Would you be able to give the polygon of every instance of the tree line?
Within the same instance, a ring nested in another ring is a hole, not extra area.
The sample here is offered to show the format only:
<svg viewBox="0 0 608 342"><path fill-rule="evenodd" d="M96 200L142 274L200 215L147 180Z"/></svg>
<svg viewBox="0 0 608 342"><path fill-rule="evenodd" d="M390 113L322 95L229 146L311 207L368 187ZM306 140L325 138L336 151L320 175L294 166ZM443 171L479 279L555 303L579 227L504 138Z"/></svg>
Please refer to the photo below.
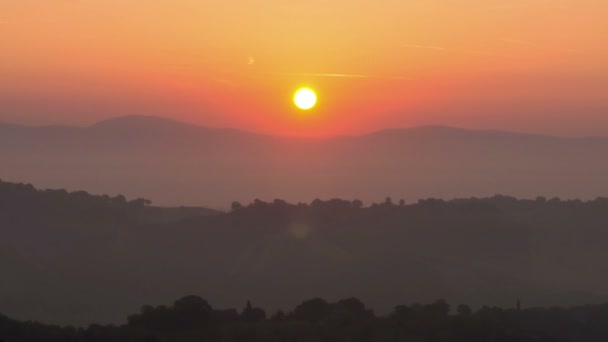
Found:
<svg viewBox="0 0 608 342"><path fill-rule="evenodd" d="M87 327L57 326L28 321L22 322L0 315L0 341L5 342L60 342L134 341L149 342L180 341L378 341L422 341L513 342L608 341L608 304L571 307L537 308L521 308L519 302L512 308L484 307L474 310L463 303L452 308L445 300L440 299L428 304L397 305L389 314L377 315L357 298L348 298L332 302L320 298L306 299L289 312L277 311L268 315L264 309L253 306L249 300L242 310L213 308L205 299L193 294L176 300L173 304L156 306L144 305L139 312L128 316L126 323L121 325L105 325L93 324Z"/></svg>

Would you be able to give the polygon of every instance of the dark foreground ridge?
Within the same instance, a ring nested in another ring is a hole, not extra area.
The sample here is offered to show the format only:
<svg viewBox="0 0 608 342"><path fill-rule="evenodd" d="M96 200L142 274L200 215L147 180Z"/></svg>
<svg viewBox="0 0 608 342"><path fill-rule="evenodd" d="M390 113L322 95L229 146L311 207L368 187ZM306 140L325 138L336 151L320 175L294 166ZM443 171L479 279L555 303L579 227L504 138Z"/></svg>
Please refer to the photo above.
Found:
<svg viewBox="0 0 608 342"><path fill-rule="evenodd" d="M357 298L348 298L331 303L319 298L304 301L289 312L278 311L269 316L263 309L255 307L248 300L241 312L234 309L222 310L214 309L205 299L192 295L181 298L169 306L143 306L139 313L128 316L127 323L120 325L103 325L93 324L86 328L66 327L29 322L20 322L0 315L0 340L14 342L74 342L123 341L127 342L232 341L300 341L304 342L329 341L360 341L479 342L495 341L500 342L553 342L580 341L591 342L608 340L608 304L591 306L520 309L519 303L513 308L483 307L475 312L464 303L454 308L441 299L429 304L397 305L389 315L377 316Z"/></svg>
<svg viewBox="0 0 608 342"><path fill-rule="evenodd" d="M129 201L120 196L95 196L82 192L68 192L61 190L40 190L25 184L0 183L0 312L19 320L31 320L60 325L116 324L123 321L125 313L134 312L143 303L165 303L185 293L199 293L219 307L239 307L249 298L269 311L295 307L299 299L319 297L333 301L345 297L357 297L380 315L388 314L396 303L431 302L439 296L452 303L466 303L475 309L485 306L512 307L517 298L528 307L575 306L608 302L605 286L608 276L603 270L608 256L608 200L600 198L588 201L537 198L526 200L503 196L449 200L425 199L411 204L391 199L366 205L358 200L315 200L310 203L291 204L280 200L269 202L257 200L250 204L234 203L230 212L217 212L199 208L159 208L142 199Z"/></svg>

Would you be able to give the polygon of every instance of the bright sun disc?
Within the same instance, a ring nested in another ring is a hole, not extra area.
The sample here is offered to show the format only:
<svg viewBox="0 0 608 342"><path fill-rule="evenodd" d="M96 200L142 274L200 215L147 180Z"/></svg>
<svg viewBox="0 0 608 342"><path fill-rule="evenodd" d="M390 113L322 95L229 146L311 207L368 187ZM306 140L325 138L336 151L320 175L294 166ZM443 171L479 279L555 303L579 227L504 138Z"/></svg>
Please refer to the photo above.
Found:
<svg viewBox="0 0 608 342"><path fill-rule="evenodd" d="M312 89L308 88L302 88L295 92L294 98L294 102L297 107L303 110L307 110L313 108L317 101L317 97L315 93Z"/></svg>

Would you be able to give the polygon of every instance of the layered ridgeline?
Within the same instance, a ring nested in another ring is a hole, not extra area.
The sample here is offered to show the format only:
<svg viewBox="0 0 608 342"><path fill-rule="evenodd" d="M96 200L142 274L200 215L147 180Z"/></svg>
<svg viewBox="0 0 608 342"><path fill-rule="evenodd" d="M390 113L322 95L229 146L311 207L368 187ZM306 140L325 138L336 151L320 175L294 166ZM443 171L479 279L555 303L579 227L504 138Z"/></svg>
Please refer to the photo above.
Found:
<svg viewBox="0 0 608 342"><path fill-rule="evenodd" d="M411 204L388 200L378 204L365 205L360 201L316 200L308 204L292 204L279 200L246 204L233 203L231 211L223 213L201 208L156 208L143 199L128 201L124 197L95 196L82 192L69 193L61 190L37 190L31 185L0 183L0 271L0 312L11 317L71 324L121 322L126 312L136 312L142 303L165 303L186 293L199 294L219 307L240 307L248 298L269 311L293 307L303 298L322 297L332 301L351 296L359 298L380 314L390 312L395 303L429 302L441 297L453 303L468 303L475 308L485 304L512 307L518 299L527 307L595 303L608 300L606 286L608 274L601 272L608 254L608 198L588 201L549 199L520 200L505 196L450 200L426 199Z"/></svg>
<svg viewBox="0 0 608 342"><path fill-rule="evenodd" d="M364 136L321 139L286 138L261 135L228 129L213 129L152 117L131 116L108 120L89 127L33 127L0 125L0 177L6 180L32 182L41 186L115 194L121 193L131 197L143 196L159 203L173 205L205 205L225 208L233 200L248 202L256 198L267 200L279 198L294 202L323 198L359 198L366 201L378 200L388 196L412 201L429 196L444 198L471 196L491 196L497 193L507 193L519 197L533 197L537 196L590 199L608 193L608 138L589 138L571 139L493 131L479 131L442 127L424 127L382 131Z"/></svg>

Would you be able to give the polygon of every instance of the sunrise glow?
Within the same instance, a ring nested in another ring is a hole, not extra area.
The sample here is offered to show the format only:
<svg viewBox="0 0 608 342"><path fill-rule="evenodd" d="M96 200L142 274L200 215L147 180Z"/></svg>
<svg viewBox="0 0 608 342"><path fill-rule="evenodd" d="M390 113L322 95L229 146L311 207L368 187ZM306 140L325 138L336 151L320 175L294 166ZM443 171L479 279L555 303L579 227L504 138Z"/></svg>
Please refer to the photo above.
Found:
<svg viewBox="0 0 608 342"><path fill-rule="evenodd" d="M237 4L218 0L156 0L147 2L94 0L82 1L13 0L0 3L0 121L25 124L88 125L107 118L137 113L164 117L210 127L230 127L256 132L294 136L332 136L338 134L363 134L382 129L437 124L473 128L499 129L572 136L608 135L606 90L608 86L608 44L602 44L608 32L604 17L608 10L607 1L540 0L382 1L378 3L358 0L288 4L278 0L255 0ZM293 104L294 86L309 85L323 101L314 107L315 115L298 116L303 112Z"/></svg>
<svg viewBox="0 0 608 342"><path fill-rule="evenodd" d="M297 107L303 110L308 110L312 108L316 105L317 101L317 97L315 93L312 89L308 88L302 88L295 92L294 98L294 102Z"/></svg>
<svg viewBox="0 0 608 342"><path fill-rule="evenodd" d="M608 276L600 271L608 257L608 17L608 0L245 0L0 0L0 341L179 341L183 342L402 341L608 341Z"/></svg>

